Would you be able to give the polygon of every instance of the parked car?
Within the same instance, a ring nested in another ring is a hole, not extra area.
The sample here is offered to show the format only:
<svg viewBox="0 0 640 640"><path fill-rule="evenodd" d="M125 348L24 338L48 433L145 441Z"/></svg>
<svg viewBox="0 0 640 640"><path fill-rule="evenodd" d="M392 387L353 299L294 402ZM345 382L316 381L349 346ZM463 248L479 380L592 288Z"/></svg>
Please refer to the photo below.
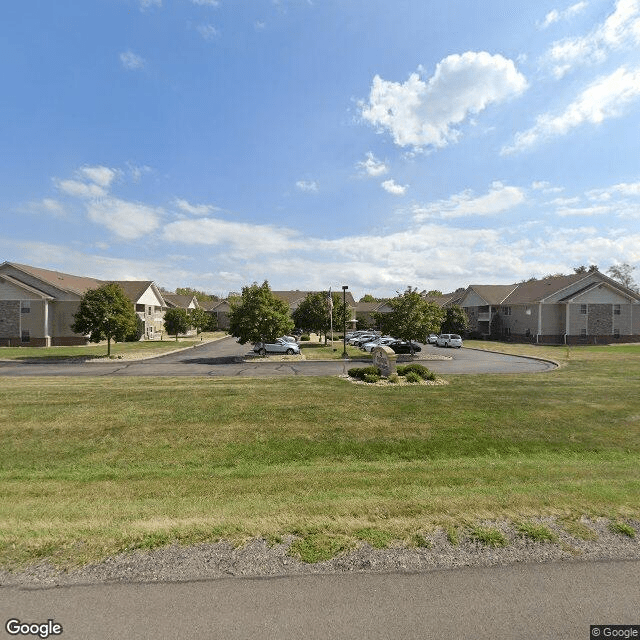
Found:
<svg viewBox="0 0 640 640"><path fill-rule="evenodd" d="M379 346L390 345L388 344L397 340L392 337L382 337L384 338L379 338L366 343L362 345L362 349L367 352L371 352L375 347Z"/></svg>
<svg viewBox="0 0 640 640"><path fill-rule="evenodd" d="M427 343L430 344L435 344L437 343L438 335L436 334L431 334L428 336Z"/></svg>
<svg viewBox="0 0 640 640"><path fill-rule="evenodd" d="M296 337L292 336L286 336L286 335L279 338L279 340L283 340L287 342L295 343L297 342Z"/></svg>
<svg viewBox="0 0 640 640"><path fill-rule="evenodd" d="M265 355L267 353L283 353L288 355L299 354L300 350L299 346L295 343L285 341L280 338L273 343L265 343L259 342L254 345L253 351L261 355Z"/></svg>
<svg viewBox="0 0 640 640"><path fill-rule="evenodd" d="M462 339L460 335L454 334L441 334L438 338L436 344L441 347L449 347L462 348Z"/></svg>
<svg viewBox="0 0 640 640"><path fill-rule="evenodd" d="M360 346L360 343L368 342L378 337L376 334L368 333L370 334L362 334L354 336L348 340L348 344L356 346Z"/></svg>
<svg viewBox="0 0 640 640"><path fill-rule="evenodd" d="M392 342L387 345L397 354L408 354L412 352L416 353L421 351L420 345L406 341L397 340Z"/></svg>

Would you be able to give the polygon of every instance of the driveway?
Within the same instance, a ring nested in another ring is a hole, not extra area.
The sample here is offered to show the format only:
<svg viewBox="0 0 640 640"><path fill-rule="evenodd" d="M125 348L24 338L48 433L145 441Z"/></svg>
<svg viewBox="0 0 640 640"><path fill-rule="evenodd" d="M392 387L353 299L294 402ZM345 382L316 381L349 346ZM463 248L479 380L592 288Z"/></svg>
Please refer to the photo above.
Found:
<svg viewBox="0 0 640 640"><path fill-rule="evenodd" d="M354 366L361 366L368 361L305 361L291 360L285 361L243 360L250 350L248 345L239 345L233 338L229 337L221 340L204 344L147 360L129 361L50 362L45 360L28 362L12 361L0 361L0 376L201 376L220 377L229 376L252 377L273 377L297 375L306 376L331 376L346 373L347 369ZM441 360L425 359L423 363L436 373L447 374L517 373L532 373L548 371L555 367L552 363L535 359L464 348L460 349L438 348L427 344L420 354L424 356L445 356L451 359Z"/></svg>

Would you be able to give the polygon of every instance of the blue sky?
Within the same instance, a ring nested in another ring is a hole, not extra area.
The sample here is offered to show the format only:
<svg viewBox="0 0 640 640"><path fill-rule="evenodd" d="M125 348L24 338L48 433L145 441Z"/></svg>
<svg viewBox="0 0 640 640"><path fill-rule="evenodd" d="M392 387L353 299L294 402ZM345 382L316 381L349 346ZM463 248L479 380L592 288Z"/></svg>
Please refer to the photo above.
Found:
<svg viewBox="0 0 640 640"><path fill-rule="evenodd" d="M602 271L621 261L640 267L640 0L542 0L538 2L393 0L62 0L12 3L4 10L0 55L4 91L0 104L0 169L2 173L0 259L106 279L148 278L165 287L190 286L223 295L267 278L274 289L324 289L347 284L354 294L392 295L408 285L446 291L471 284L502 284L598 263Z"/></svg>

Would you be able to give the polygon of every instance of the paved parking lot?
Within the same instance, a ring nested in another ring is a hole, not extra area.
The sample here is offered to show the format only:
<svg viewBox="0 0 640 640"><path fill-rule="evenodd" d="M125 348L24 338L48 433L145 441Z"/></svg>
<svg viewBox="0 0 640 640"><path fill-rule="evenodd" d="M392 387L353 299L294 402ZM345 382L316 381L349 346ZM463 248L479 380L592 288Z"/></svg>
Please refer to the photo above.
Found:
<svg viewBox="0 0 640 640"><path fill-rule="evenodd" d="M250 350L248 345L240 345L230 337L166 355L142 361L68 362L24 362L10 361L0 362L0 376L207 376L214 377L233 376L256 377L275 377L295 375L310 376L340 375L353 366L358 366L358 361L307 361L299 360L273 361L257 359L243 360ZM449 349L425 345L421 356L436 355L451 358L444 360L426 360L422 362L437 374L521 373L532 373L548 371L555 367L553 363L535 359L464 348L460 349Z"/></svg>

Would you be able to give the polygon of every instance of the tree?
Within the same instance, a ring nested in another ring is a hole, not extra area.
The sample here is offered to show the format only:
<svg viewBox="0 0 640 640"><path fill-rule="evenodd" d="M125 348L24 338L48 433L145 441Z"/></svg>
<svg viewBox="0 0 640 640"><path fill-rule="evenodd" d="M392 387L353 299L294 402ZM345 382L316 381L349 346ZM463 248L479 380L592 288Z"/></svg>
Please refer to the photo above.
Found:
<svg viewBox="0 0 640 640"><path fill-rule="evenodd" d="M638 287L634 280L633 281L632 272L636 269L626 262L621 264L613 265L607 270L607 274L613 279L619 282L629 289L636 291L638 291Z"/></svg>
<svg viewBox="0 0 640 640"><path fill-rule="evenodd" d="M238 338L239 344L262 342L271 342L293 330L294 324L289 314L289 308L286 302L282 301L273 294L266 280L261 286L254 282L251 286L243 287L241 297L229 301L230 306L229 319L229 330L232 335Z"/></svg>
<svg viewBox="0 0 640 640"><path fill-rule="evenodd" d="M298 327L306 331L313 331L319 333L325 333L330 326L330 320L328 298L328 292L310 292L305 297L291 315L296 327Z"/></svg>
<svg viewBox="0 0 640 640"><path fill-rule="evenodd" d="M574 267L574 272L577 274L591 273L599 270L598 265L594 264L592 264L588 266L588 267L584 265L580 265L579 267Z"/></svg>
<svg viewBox="0 0 640 640"><path fill-rule="evenodd" d="M164 317L164 323L166 331L170 335L175 335L176 342L178 339L178 335L186 333L191 325L191 320L189 314L185 309L179 308L171 308L166 311Z"/></svg>
<svg viewBox="0 0 640 640"><path fill-rule="evenodd" d="M91 342L98 342L107 339L107 355L110 356L111 338L115 341L124 341L127 336L137 331L138 319L133 304L126 296L121 286L115 283L108 283L96 289L88 290L82 297L78 310L74 316L74 322L71 326L72 331L81 334L88 335Z"/></svg>
<svg viewBox="0 0 640 640"><path fill-rule="evenodd" d="M325 335L325 340L331 326L337 331L342 331L346 319L350 319L350 307L342 301L340 294L333 291L331 295L332 305L328 301L328 291L309 293L292 314L295 325L305 330L312 331Z"/></svg>
<svg viewBox="0 0 640 640"><path fill-rule="evenodd" d="M199 301L218 301L219 299L218 295L211 294L188 287L179 287L175 289L177 295L191 296L191 297L195 296Z"/></svg>
<svg viewBox="0 0 640 640"><path fill-rule="evenodd" d="M443 295L442 291L438 290L431 290L426 293L427 298L428 297L442 297Z"/></svg>
<svg viewBox="0 0 640 640"><path fill-rule="evenodd" d="M387 303L393 310L388 313L379 313L375 315L384 332L403 340L410 341L419 340L424 342L430 333L438 333L445 316L443 309L436 304L425 300L417 290L409 287L405 292L392 299Z"/></svg>
<svg viewBox="0 0 640 640"><path fill-rule="evenodd" d="M469 324L468 318L463 308L458 305L453 305L445 309L445 317L440 332L443 333L452 333L461 334L468 328Z"/></svg>
<svg viewBox="0 0 640 640"><path fill-rule="evenodd" d="M369 303L373 303L378 302L380 301L372 295L370 294L365 294L360 298L359 302Z"/></svg>
<svg viewBox="0 0 640 640"><path fill-rule="evenodd" d="M215 331L217 327L217 319L214 315L207 313L203 308L196 308L190 311L190 325L197 329L197 333L204 331Z"/></svg>

